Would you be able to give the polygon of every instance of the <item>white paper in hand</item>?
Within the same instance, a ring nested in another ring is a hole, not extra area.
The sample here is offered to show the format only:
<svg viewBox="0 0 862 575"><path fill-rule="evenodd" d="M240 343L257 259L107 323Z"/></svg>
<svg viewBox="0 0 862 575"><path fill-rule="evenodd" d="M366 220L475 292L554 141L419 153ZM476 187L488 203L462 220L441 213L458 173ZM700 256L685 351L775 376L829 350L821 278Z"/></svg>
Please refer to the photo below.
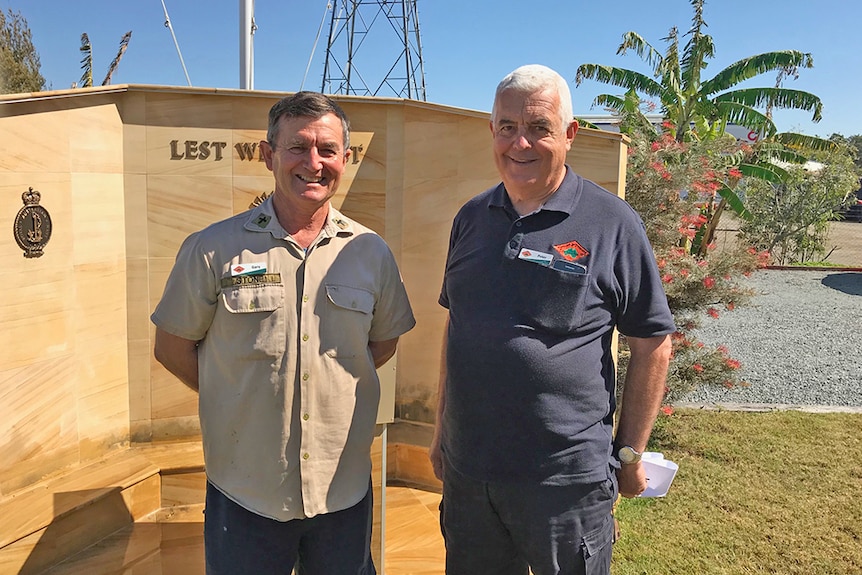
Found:
<svg viewBox="0 0 862 575"><path fill-rule="evenodd" d="M662 497L666 495L678 469L678 465L671 461L665 460L663 454L654 452L644 452L642 455L642 462L648 481L647 488L639 497Z"/></svg>

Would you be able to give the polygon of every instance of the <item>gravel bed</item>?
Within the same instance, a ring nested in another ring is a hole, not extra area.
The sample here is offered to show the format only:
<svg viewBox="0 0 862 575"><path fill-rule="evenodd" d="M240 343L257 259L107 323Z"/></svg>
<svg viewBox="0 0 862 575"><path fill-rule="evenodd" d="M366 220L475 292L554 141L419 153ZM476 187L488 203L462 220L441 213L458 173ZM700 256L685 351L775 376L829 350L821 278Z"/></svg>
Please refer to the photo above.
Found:
<svg viewBox="0 0 862 575"><path fill-rule="evenodd" d="M760 270L743 282L755 292L749 303L731 312L723 312L718 319L705 318L700 329L693 334L706 344L725 345L732 356L741 362L740 375L750 386L728 389L711 386L701 388L686 397L682 403L695 404L758 404L811 406L862 407L862 271Z"/></svg>

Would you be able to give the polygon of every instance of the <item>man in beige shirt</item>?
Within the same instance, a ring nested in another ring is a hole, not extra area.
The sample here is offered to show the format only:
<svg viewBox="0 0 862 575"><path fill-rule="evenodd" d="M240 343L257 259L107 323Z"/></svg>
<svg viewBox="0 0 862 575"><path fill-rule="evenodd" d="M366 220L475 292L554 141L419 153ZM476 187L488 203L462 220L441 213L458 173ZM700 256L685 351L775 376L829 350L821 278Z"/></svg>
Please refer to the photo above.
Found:
<svg viewBox="0 0 862 575"><path fill-rule="evenodd" d="M208 574L287 573L294 567L307 574L376 573L370 557L371 506L369 449L373 438L380 387L375 370L394 354L399 337L416 324L393 255L379 235L339 213L330 203L349 158L349 122L338 104L320 93L302 92L279 101L270 111L267 140L260 143L266 166L274 173L275 193L259 206L191 235L182 245L162 299L151 317L156 326L155 358L200 395L199 408L208 481L205 526L205 549Z"/></svg>

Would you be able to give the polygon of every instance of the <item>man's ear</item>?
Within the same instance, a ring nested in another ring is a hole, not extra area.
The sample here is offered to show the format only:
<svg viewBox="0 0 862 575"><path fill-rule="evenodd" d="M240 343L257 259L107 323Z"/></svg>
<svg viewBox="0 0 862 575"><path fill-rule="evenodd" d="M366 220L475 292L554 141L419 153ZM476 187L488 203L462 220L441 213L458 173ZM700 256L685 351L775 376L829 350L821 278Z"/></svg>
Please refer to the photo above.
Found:
<svg viewBox="0 0 862 575"><path fill-rule="evenodd" d="M273 150L268 141L264 140L260 140L259 147L267 168L272 172L272 158Z"/></svg>
<svg viewBox="0 0 862 575"><path fill-rule="evenodd" d="M579 129L579 125L577 121L573 120L569 125L566 130L566 136L569 149Z"/></svg>

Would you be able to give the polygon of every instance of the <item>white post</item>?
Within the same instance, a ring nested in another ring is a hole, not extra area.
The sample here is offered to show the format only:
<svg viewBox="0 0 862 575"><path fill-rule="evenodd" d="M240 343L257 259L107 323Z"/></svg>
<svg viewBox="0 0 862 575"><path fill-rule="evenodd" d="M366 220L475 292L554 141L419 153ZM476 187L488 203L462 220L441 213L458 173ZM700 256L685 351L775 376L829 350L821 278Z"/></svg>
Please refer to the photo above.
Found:
<svg viewBox="0 0 862 575"><path fill-rule="evenodd" d="M254 23L253 4L254 0L239 0L240 58L240 89L253 89L253 43Z"/></svg>

